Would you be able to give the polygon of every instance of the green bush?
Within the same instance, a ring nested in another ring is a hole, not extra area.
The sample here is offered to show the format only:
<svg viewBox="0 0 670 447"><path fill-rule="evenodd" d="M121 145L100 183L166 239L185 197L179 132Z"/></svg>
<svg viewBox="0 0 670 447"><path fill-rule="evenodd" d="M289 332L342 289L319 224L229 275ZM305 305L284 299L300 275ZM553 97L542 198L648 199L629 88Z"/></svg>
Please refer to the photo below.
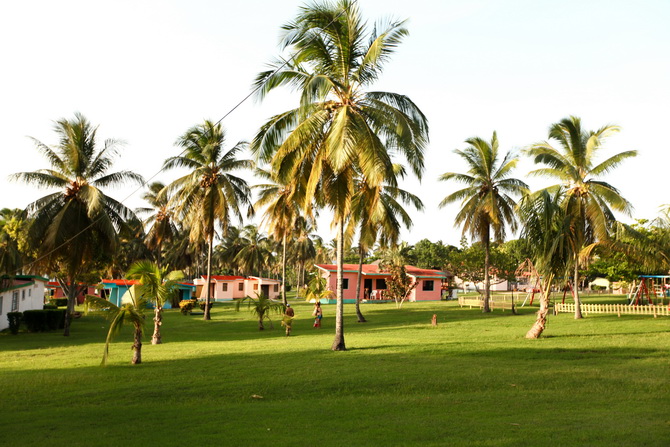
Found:
<svg viewBox="0 0 670 447"><path fill-rule="evenodd" d="M23 314L20 312L10 312L6 314L9 322L9 328L10 332L14 335L18 334L19 329Z"/></svg>
<svg viewBox="0 0 670 447"><path fill-rule="evenodd" d="M54 305L58 307L63 307L67 306L67 298L58 298L56 299L54 298L49 300L49 304Z"/></svg>
<svg viewBox="0 0 670 447"><path fill-rule="evenodd" d="M58 306L51 304L44 304L43 307L44 310L57 309L58 309Z"/></svg>
<svg viewBox="0 0 670 447"><path fill-rule="evenodd" d="M205 309L205 300L203 300L199 302L199 305L200 309L204 311ZM209 309L210 311L214 303L214 301L212 298L209 304Z"/></svg>
<svg viewBox="0 0 670 447"><path fill-rule="evenodd" d="M45 310L28 310L23 313L23 318L29 332L43 332L51 330L56 330L64 327L65 311L64 309L47 309Z"/></svg>

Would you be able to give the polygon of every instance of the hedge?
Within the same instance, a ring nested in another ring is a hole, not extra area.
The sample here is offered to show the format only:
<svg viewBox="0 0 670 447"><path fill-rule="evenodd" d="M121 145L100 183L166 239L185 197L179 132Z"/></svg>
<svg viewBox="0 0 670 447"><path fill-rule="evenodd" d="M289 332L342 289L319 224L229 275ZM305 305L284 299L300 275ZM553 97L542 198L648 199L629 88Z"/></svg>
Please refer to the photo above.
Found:
<svg viewBox="0 0 670 447"><path fill-rule="evenodd" d="M27 327L29 332L44 332L50 330L55 330L64 328L65 314L65 309L47 309L45 310L28 310L23 313L23 319Z"/></svg>
<svg viewBox="0 0 670 447"><path fill-rule="evenodd" d="M18 334L19 329L23 314L21 313L23 312L10 312L6 314L9 322L9 329L11 333L15 335Z"/></svg>
<svg viewBox="0 0 670 447"><path fill-rule="evenodd" d="M67 303L68 299L66 298L53 298L49 300L49 304L58 306L59 307L63 307L67 306Z"/></svg>

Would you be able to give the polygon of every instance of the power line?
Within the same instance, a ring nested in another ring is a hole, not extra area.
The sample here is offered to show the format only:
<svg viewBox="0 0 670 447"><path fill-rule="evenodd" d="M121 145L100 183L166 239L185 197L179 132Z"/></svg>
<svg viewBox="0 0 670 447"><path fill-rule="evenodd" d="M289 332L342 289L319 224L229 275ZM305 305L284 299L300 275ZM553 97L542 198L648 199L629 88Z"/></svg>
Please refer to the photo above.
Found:
<svg viewBox="0 0 670 447"><path fill-rule="evenodd" d="M264 86L272 76L286 67L291 61L295 61L296 53L294 53L272 72L269 76L265 77L265 80L254 88L221 117L214 125L218 125L246 102ZM82 230L47 253L39 257L21 268L29 270L42 261L50 256L55 252L63 248L78 237L95 226L103 217L101 216L92 222ZM134 190L119 203L125 206L125 203L165 170L165 166L161 168L147 180L144 180L140 186ZM359 1L357 0L352 0L348 8L342 10L326 25L325 29L336 22L345 12L349 12L352 7ZM318 37L315 34L307 43L311 43ZM181 158L187 149L185 149L176 156Z"/></svg>

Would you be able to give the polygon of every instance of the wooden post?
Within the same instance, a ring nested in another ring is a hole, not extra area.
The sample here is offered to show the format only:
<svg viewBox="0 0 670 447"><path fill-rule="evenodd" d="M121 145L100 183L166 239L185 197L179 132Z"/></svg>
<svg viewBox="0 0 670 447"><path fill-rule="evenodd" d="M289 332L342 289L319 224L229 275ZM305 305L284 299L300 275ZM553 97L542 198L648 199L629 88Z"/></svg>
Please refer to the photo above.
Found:
<svg viewBox="0 0 670 447"><path fill-rule="evenodd" d="M435 314L433 314L431 323L433 327L437 327L437 315Z"/></svg>

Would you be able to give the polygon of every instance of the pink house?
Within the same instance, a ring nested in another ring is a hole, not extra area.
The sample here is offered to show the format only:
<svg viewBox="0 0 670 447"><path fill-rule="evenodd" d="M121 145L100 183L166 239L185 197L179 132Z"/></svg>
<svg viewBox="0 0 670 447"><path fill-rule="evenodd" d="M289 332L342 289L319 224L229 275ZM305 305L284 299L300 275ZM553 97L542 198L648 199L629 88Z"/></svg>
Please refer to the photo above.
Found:
<svg viewBox="0 0 670 447"><path fill-rule="evenodd" d="M412 291L407 299L410 301L441 300L442 285L447 279L447 273L437 270L419 268L409 265L405 265L407 273L417 285ZM363 264L362 269L362 275L360 295L362 299L371 300L383 300L386 289L386 280L390 277L389 273L381 271L378 264ZM344 302L356 302L356 290L358 268L358 264L344 264L343 293ZM329 290L336 292L336 280L337 266L330 264L317 264L316 266L327 281Z"/></svg>
<svg viewBox="0 0 670 447"><path fill-rule="evenodd" d="M250 276L251 277L216 275L212 275L210 278L211 297L216 301L228 301L243 298L246 296L255 297L262 294L272 299L278 299L280 295L280 289L281 281L273 279ZM196 287L196 297L202 299L206 299L206 274L201 277L193 280Z"/></svg>

